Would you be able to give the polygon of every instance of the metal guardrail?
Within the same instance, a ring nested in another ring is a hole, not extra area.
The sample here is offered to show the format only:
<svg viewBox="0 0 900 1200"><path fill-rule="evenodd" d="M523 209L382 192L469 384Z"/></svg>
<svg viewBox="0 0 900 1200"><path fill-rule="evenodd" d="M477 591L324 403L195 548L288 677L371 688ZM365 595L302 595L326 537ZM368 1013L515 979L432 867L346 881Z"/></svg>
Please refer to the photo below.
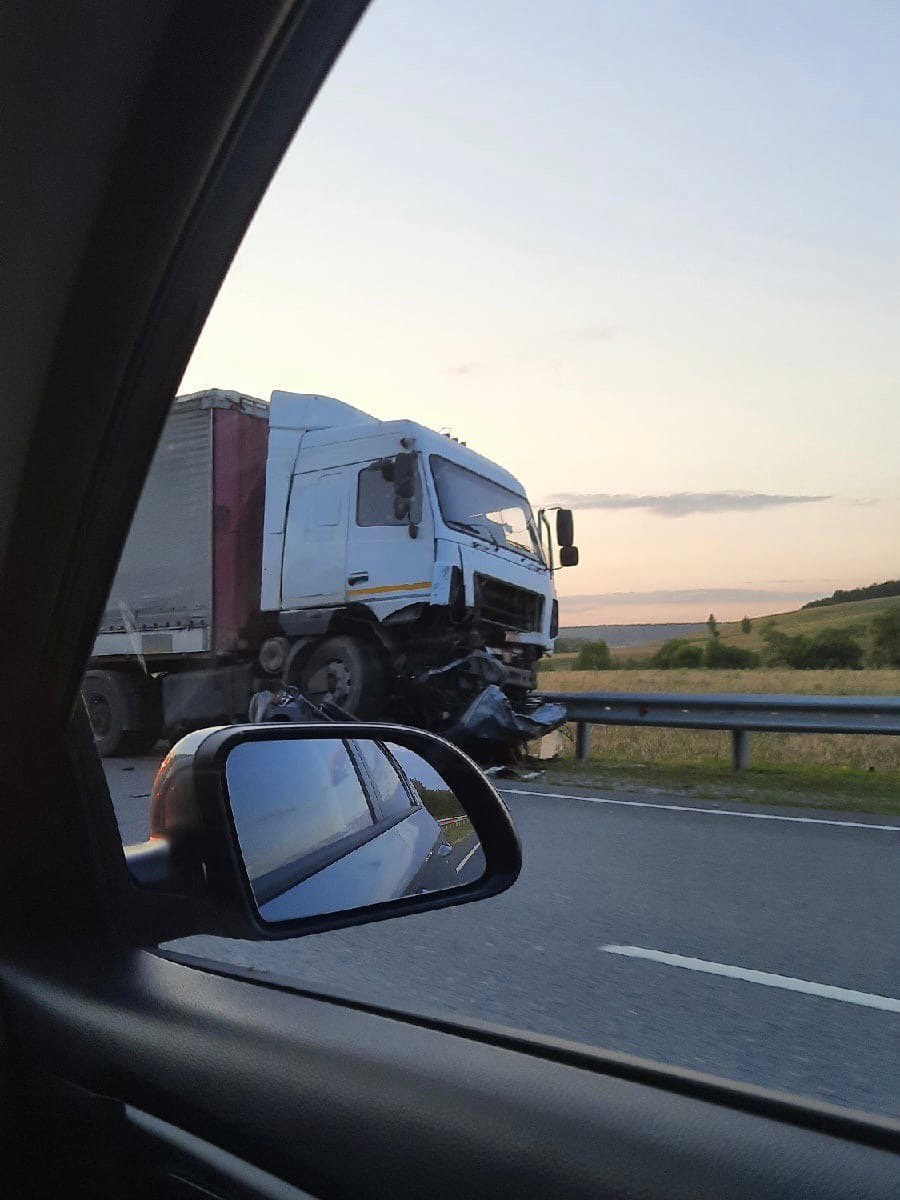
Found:
<svg viewBox="0 0 900 1200"><path fill-rule="evenodd" d="M595 724L721 730L730 731L732 736L732 764L735 770L745 769L749 763L749 733L756 732L827 733L900 735L900 697L856 697L747 694L591 693L541 692L540 699L565 705L568 721L576 724L576 758L584 762L590 755L589 727Z"/></svg>

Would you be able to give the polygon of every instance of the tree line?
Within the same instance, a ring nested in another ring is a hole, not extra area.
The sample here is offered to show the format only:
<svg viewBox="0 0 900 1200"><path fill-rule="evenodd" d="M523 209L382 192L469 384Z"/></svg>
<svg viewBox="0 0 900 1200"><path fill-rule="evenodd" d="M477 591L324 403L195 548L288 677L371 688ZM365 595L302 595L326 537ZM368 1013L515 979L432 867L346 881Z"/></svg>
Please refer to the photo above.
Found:
<svg viewBox="0 0 900 1200"><path fill-rule="evenodd" d="M829 606L850 602L870 599L900 596L900 581L892 580L846 590L837 589L830 597L814 600L802 606L805 609Z"/></svg>

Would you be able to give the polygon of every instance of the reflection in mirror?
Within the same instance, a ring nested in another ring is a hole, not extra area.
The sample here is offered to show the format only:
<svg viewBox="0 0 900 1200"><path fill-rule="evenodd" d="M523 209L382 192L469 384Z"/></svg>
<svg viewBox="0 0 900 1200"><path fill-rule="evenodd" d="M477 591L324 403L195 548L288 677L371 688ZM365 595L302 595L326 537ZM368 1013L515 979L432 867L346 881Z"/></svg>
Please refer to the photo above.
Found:
<svg viewBox="0 0 900 1200"><path fill-rule="evenodd" d="M318 739L249 741L233 747L226 762L227 791L237 837L259 916L266 922L286 921L350 910L403 897L455 888L481 879L485 869L484 856L473 826L454 792L424 757L402 746L361 739Z"/></svg>

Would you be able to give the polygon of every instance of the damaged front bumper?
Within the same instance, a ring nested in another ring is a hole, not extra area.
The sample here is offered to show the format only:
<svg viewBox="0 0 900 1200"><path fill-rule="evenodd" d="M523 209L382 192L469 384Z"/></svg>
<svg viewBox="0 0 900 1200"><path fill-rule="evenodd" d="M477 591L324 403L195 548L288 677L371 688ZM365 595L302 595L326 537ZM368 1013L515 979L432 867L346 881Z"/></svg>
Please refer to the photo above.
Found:
<svg viewBox="0 0 900 1200"><path fill-rule="evenodd" d="M566 718L565 706L535 700L529 697L536 684L534 668L509 663L483 649L476 649L437 668L432 668L418 676L416 681L419 686L443 688L450 712L435 729L444 737L475 752L474 747L487 749L488 744L505 746L516 753L528 742L542 737L562 725ZM509 693L522 698L511 699Z"/></svg>
<svg viewBox="0 0 900 1200"><path fill-rule="evenodd" d="M561 704L531 700L515 708L499 686L492 684L485 688L469 705L460 718L442 731L442 735L455 742L462 743L477 741L499 742L517 745L540 738L561 726L566 721L566 708Z"/></svg>
<svg viewBox="0 0 900 1200"><path fill-rule="evenodd" d="M443 665L422 672L416 679L417 684L424 685L446 681L454 676L480 682L485 685L492 685L530 690L536 686L536 675L533 667L520 667L506 662L485 650L476 649Z"/></svg>

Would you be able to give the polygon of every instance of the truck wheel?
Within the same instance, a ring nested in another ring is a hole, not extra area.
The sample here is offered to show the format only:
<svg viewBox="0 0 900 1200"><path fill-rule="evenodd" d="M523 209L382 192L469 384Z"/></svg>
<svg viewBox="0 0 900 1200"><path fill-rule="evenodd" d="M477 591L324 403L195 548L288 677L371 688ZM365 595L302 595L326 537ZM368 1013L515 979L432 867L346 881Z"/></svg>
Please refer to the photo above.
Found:
<svg viewBox="0 0 900 1200"><path fill-rule="evenodd" d="M300 668L298 685L302 693L312 702L318 704L326 701L336 705L352 715L364 718L382 716L387 693L387 685L385 665L377 649L369 643L347 636L338 636L327 639L312 651Z"/></svg>
<svg viewBox="0 0 900 1200"><path fill-rule="evenodd" d="M146 698L143 694L143 680L133 680L121 672L107 671L91 671L86 674L82 687L82 694L91 723L98 752L103 757L134 755L148 752L160 737L159 727L132 728L145 706Z"/></svg>

